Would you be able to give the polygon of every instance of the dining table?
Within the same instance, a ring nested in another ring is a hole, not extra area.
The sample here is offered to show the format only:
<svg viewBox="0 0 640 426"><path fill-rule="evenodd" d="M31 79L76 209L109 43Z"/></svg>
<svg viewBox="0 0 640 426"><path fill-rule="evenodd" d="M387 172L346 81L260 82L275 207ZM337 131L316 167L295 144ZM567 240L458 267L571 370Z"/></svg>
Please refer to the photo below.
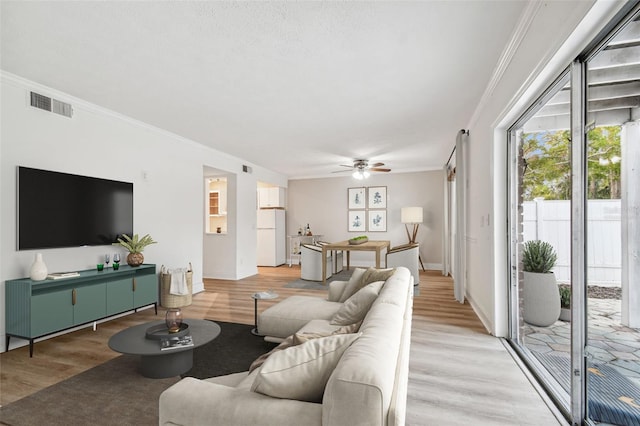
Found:
<svg viewBox="0 0 640 426"><path fill-rule="evenodd" d="M386 240L369 240L363 243L355 244L350 243L348 239L342 242L323 244L322 247L322 259L326 259L327 252L331 252L342 251L346 252L346 269L349 270L350 264L350 251L375 251L375 262L376 268L380 268L381 254L383 249L390 250L390 241ZM327 274L326 262L322 262L322 283L326 285L326 272Z"/></svg>

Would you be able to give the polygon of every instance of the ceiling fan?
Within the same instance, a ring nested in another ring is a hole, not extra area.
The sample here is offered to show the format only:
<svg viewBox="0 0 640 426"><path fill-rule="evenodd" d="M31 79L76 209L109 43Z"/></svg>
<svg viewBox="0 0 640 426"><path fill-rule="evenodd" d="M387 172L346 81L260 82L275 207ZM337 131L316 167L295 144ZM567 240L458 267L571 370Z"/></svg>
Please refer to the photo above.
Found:
<svg viewBox="0 0 640 426"><path fill-rule="evenodd" d="M353 170L352 176L357 179L361 180L369 177L371 172L389 172L392 170L388 168L381 168L385 164L380 162L369 165L368 160L358 159L353 161L353 165L340 165L341 167L345 167L351 170L342 170L334 171L333 173L347 172Z"/></svg>

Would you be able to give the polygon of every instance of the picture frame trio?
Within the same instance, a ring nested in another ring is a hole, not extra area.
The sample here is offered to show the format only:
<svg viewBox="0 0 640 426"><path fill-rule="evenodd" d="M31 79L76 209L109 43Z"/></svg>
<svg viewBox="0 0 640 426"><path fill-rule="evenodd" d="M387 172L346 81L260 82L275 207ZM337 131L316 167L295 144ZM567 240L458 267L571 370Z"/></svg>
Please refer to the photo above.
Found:
<svg viewBox="0 0 640 426"><path fill-rule="evenodd" d="M387 186L376 186L374 187L360 187L348 188L348 232L386 232L387 228Z"/></svg>

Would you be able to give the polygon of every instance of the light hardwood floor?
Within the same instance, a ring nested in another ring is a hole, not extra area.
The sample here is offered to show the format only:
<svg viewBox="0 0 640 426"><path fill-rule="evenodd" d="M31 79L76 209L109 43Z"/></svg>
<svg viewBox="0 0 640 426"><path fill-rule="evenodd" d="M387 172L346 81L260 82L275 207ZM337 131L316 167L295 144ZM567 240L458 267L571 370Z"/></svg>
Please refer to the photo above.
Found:
<svg viewBox="0 0 640 426"><path fill-rule="evenodd" d="M416 425L550 425L558 423L498 339L489 335L469 305L454 302L451 280L434 271L421 272L420 292L414 299L414 304L407 416L407 424ZM0 354L0 404L5 405L102 363L119 355L108 348L107 343L110 336L125 328L162 317L165 311L160 307L156 317L152 308L100 324L94 332L91 327L36 343L33 358L29 358L28 347L22 347ZM210 319L249 324L254 322L252 292L275 289L281 297L272 301L259 301L260 311L283 298L295 294L322 295L322 291L283 288L285 284L299 277L299 268L283 266L276 268L259 268L259 275L237 281L205 280L205 291L194 296L192 305L183 310L185 317Z"/></svg>

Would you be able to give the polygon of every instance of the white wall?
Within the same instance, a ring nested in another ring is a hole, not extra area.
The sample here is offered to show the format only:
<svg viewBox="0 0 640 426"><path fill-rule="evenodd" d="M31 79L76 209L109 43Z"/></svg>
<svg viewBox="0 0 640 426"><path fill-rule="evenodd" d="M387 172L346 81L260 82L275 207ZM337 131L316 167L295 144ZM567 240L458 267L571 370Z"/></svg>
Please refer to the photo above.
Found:
<svg viewBox="0 0 640 426"><path fill-rule="evenodd" d="M417 240L420 244L421 256L426 269L441 269L442 258L443 192L443 171L436 171L413 173L373 173L371 177L362 181L355 180L351 176L334 178L294 180L289 181L288 196L287 235L296 235L299 227L305 227L308 222L314 234L322 234L325 241L334 242L342 241L358 235L366 235L371 239L390 240L392 246L407 243L407 237L404 224L400 223L400 208L410 206L421 206L424 210L424 223L420 225ZM387 232L347 232L347 216L348 208L347 188L361 186L386 186L388 199L387 210ZM375 262L374 254L367 252L361 253L355 252L351 254L351 265L373 266Z"/></svg>
<svg viewBox="0 0 640 426"><path fill-rule="evenodd" d="M255 195L258 180L271 182L287 187L287 178L250 164L253 173L243 173L241 160L93 105L52 89L7 73L2 73L0 169L1 182L0 211L0 306L4 307L4 281L27 276L36 251L16 251L16 169L18 165L130 182L134 183L134 233L151 234L158 243L147 248L144 253L146 262L170 266L182 266L191 261L194 267L194 292L202 289L204 217L203 166L214 167L236 177L238 193L229 195L229 202L234 204L235 213L231 213L230 223L245 223L237 232L228 234L225 240L216 240L224 252L236 253L237 247L254 247L240 254L238 262L222 263L210 275L237 279L257 273L255 258L256 235L255 228ZM91 269L105 253L115 252L117 247L101 246L40 250L50 271ZM74 105L74 114L71 119L28 106L30 89ZM4 313L0 317L0 337L4 337ZM42 206L45 220L46 206Z"/></svg>
<svg viewBox="0 0 640 426"><path fill-rule="evenodd" d="M508 330L507 314L508 289L507 198L506 154L506 129L525 109L557 76L598 32L598 26L603 26L616 8L621 6L623 2L598 2L598 7L589 13L595 2L591 1L570 1L564 2L532 2L526 12L530 16L525 16L513 33L522 36L513 46L513 54L508 56L504 71L499 80L487 95L484 103L480 105L470 125L468 186L467 261L467 296L480 318L491 333L498 336L505 336ZM586 20L576 29L586 15ZM596 13L601 15L596 18L592 17ZM455 138L452 133L452 146Z"/></svg>

